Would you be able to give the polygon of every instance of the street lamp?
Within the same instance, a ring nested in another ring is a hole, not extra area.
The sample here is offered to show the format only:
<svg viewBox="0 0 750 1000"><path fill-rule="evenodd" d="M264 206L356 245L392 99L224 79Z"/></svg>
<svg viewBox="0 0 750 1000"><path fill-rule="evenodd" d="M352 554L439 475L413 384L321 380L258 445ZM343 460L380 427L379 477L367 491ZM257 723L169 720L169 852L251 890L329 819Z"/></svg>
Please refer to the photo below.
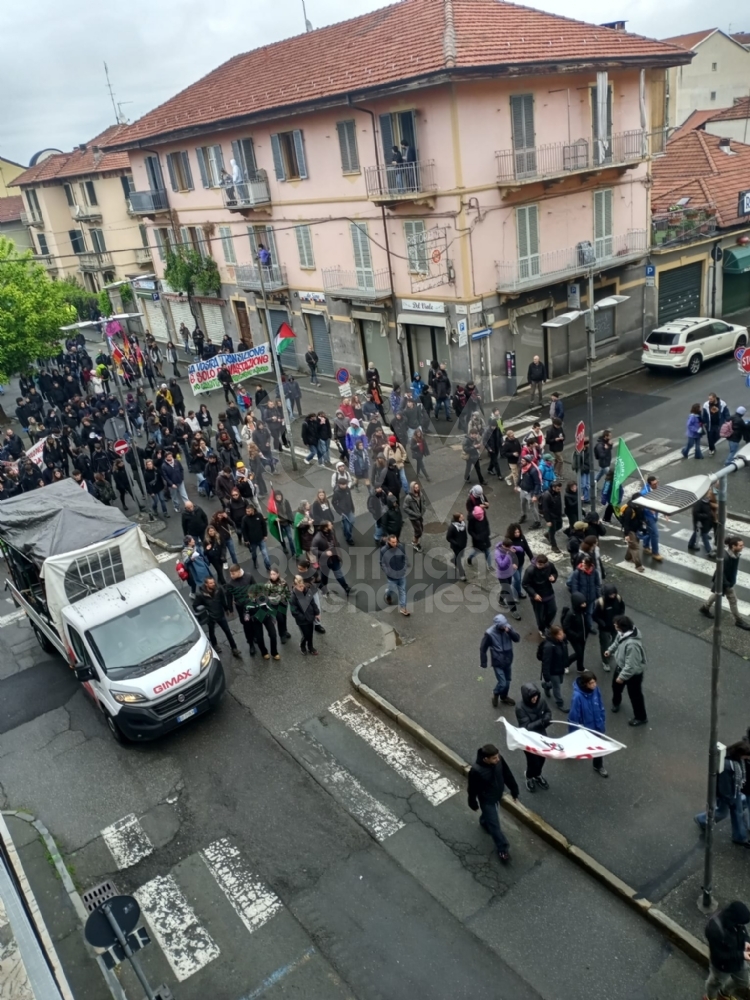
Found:
<svg viewBox="0 0 750 1000"><path fill-rule="evenodd" d="M595 312L603 308L614 307L628 300L630 296L618 295L607 296L594 304L594 272L590 272L588 278L588 298L589 308L585 310L574 310L559 314L541 325L546 328L559 328L570 324L581 316L585 317L587 337L587 417L589 441L590 483L591 511L596 513L596 484L594 474L594 435L592 379L592 365L595 358Z"/></svg>
<svg viewBox="0 0 750 1000"><path fill-rule="evenodd" d="M716 473L702 474L661 486L647 494L631 499L632 504L669 516L689 509L705 496L712 485L717 484L718 518L716 530L716 555L714 586L715 599L712 650L710 705L710 723L704 866L702 893L698 903L700 909L706 913L714 912L715 906L712 898L713 864L713 835L719 754L718 747L718 702L721 653L721 605L723 593L724 554L727 513L727 477L743 468L750 468L750 443L738 451L731 462Z"/></svg>

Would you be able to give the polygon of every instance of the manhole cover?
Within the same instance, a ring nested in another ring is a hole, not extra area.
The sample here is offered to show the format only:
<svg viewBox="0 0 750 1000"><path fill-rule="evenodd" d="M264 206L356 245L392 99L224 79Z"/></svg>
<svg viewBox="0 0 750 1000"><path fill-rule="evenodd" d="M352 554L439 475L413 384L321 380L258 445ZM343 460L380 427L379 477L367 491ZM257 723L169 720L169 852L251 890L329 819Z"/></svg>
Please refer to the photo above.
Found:
<svg viewBox="0 0 750 1000"><path fill-rule="evenodd" d="M118 892L112 880L108 880L88 890L82 894L82 900L88 912L91 913L102 903L118 895Z"/></svg>

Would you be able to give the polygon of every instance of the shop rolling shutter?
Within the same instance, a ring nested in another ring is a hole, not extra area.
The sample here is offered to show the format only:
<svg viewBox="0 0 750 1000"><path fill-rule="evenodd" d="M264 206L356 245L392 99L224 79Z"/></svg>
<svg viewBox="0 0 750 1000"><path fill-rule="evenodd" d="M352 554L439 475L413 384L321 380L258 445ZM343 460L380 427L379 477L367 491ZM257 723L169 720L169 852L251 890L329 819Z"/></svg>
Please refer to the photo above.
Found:
<svg viewBox="0 0 750 1000"><path fill-rule="evenodd" d="M196 322L191 312L187 301L168 300L174 328L180 344L179 332L180 324L183 322L191 333L195 329Z"/></svg>
<svg viewBox="0 0 750 1000"><path fill-rule="evenodd" d="M205 324L204 331L216 346L220 345L226 332L225 329L221 307L216 305L203 304L201 307Z"/></svg>
<svg viewBox="0 0 750 1000"><path fill-rule="evenodd" d="M164 316L160 302L145 298L139 301L144 308L146 316L148 328L156 340L161 342L166 343L170 340L170 335L166 320Z"/></svg>
<svg viewBox="0 0 750 1000"><path fill-rule="evenodd" d="M702 273L702 263L698 262L682 267L660 272L659 277L659 310L658 321L660 325L687 316L700 316Z"/></svg>
<svg viewBox="0 0 750 1000"><path fill-rule="evenodd" d="M723 278L722 316L726 316L744 309L750 309L750 272L742 274L731 274L724 271Z"/></svg>
<svg viewBox="0 0 750 1000"><path fill-rule="evenodd" d="M333 376L334 372L334 366L330 336L325 319L321 314L308 313L308 317L313 340L314 349L318 356L318 370L321 374Z"/></svg>

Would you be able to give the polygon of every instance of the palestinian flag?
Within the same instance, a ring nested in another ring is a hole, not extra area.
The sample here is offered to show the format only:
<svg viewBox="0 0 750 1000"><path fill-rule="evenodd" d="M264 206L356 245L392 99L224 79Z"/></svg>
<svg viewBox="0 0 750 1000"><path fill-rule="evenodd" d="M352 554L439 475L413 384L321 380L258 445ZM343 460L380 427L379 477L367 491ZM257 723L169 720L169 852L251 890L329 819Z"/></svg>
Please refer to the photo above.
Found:
<svg viewBox="0 0 750 1000"><path fill-rule="evenodd" d="M280 355L292 345L295 338L295 334L289 325L285 322L282 322L275 336L275 349L277 354Z"/></svg>
<svg viewBox="0 0 750 1000"><path fill-rule="evenodd" d="M273 488L271 488L267 505L268 514L267 523L270 534L280 542L281 541L280 530L278 524L278 513Z"/></svg>

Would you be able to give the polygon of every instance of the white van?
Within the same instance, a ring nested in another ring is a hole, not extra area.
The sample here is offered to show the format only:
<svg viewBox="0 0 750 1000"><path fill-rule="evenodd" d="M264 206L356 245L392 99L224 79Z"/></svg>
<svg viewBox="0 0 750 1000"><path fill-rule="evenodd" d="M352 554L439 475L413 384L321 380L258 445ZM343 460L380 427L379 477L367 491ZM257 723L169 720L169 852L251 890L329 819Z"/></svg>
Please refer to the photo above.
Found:
<svg viewBox="0 0 750 1000"><path fill-rule="evenodd" d="M738 347L748 345L748 331L746 327L711 318L685 317L662 325L652 330L642 345L642 363L648 368L670 368L678 370L686 369L691 374L697 374L705 360L734 352Z"/></svg>

